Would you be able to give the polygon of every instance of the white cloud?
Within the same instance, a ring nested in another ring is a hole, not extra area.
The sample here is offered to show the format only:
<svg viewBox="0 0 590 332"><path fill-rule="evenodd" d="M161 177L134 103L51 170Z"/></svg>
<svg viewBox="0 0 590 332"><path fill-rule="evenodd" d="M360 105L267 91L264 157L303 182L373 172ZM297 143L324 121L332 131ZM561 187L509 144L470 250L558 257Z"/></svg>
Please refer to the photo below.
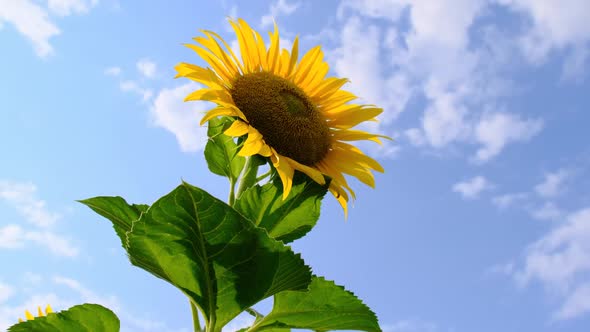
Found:
<svg viewBox="0 0 590 332"><path fill-rule="evenodd" d="M407 1L376 0L345 0L340 3L338 10L338 17L342 18L347 9L351 9L365 16L376 18L387 18L392 21L398 20L403 10L407 5Z"/></svg>
<svg viewBox="0 0 590 332"><path fill-rule="evenodd" d="M98 3L98 0L48 0L48 7L51 11L60 16L68 16L72 14L83 14L87 13L90 9Z"/></svg>
<svg viewBox="0 0 590 332"><path fill-rule="evenodd" d="M484 146L478 149L474 158L475 162L485 162L499 154L508 143L517 142L526 142L541 131L543 127L543 121L539 119L531 119L523 120L517 115L506 113L495 113L491 114L485 114L475 129L475 136L477 141Z"/></svg>
<svg viewBox="0 0 590 332"><path fill-rule="evenodd" d="M166 325L164 322L155 320L144 315L133 314L127 311L121 303L118 297L113 295L101 295L90 289L77 280L62 276L55 276L52 281L56 284L65 286L76 293L79 299L78 302L85 303L92 303L99 304L108 308L117 314L121 322L121 331L156 331L160 332L163 331L172 332Z"/></svg>
<svg viewBox="0 0 590 332"><path fill-rule="evenodd" d="M384 332L435 332L440 330L437 325L433 323L427 322L421 320L411 319L407 319L405 320L401 320L397 322L390 324L386 324L381 327Z"/></svg>
<svg viewBox="0 0 590 332"><path fill-rule="evenodd" d="M573 318L585 313L590 312L590 282L587 282L580 285L574 289L566 299L559 311L554 314L554 318L559 319L568 319Z"/></svg>
<svg viewBox="0 0 590 332"><path fill-rule="evenodd" d="M526 199L528 195L525 193L509 193L511 194L506 194L493 197L492 199L492 203L498 207L498 208L503 209L507 208L519 201Z"/></svg>
<svg viewBox="0 0 590 332"><path fill-rule="evenodd" d="M263 28L269 26L273 24L273 19L280 15L288 16L295 12L300 5L299 2L288 3L287 0L278 0L270 5L269 14L262 16L261 21L261 27Z"/></svg>
<svg viewBox="0 0 590 332"><path fill-rule="evenodd" d="M12 24L20 34L27 38L32 43L36 53L40 57L46 57L54 53L54 49L50 43L51 38L60 34L60 30L50 18L49 12L61 16L68 16L74 14L82 14L86 13L94 6L98 3L98 0L48 0L47 4L47 8L38 4L38 1L26 0L0 0L0 30L2 27L2 23L7 22Z"/></svg>
<svg viewBox="0 0 590 332"><path fill-rule="evenodd" d="M132 92L137 94L143 98L141 99L145 102L149 100L153 95L153 91L152 90L140 87L137 82L130 80L124 80L126 81L121 81L119 85L120 90L124 92Z"/></svg>
<svg viewBox="0 0 590 332"><path fill-rule="evenodd" d="M422 120L423 131L426 141L432 146L436 148L440 148L445 146L454 141L467 140L471 134L471 128L464 118L468 112L467 108L461 103L459 94L455 92L450 92L440 91L438 87L429 87L437 84L430 84L426 89L426 94L432 101L425 111Z"/></svg>
<svg viewBox="0 0 590 332"><path fill-rule="evenodd" d="M474 23L483 14L487 12L489 1L481 0L424 1L400 0L343 0L338 10L338 17L341 22L340 45L334 52L334 69L337 75L351 78L351 90L368 102L383 106L385 111L382 117L384 124L395 119L405 108L411 98L423 96L426 102L420 125L403 131L410 142L417 146L441 149L457 143L482 145L473 160L480 163L486 162L498 155L508 144L527 141L542 130L543 122L539 119L521 119L519 115L496 111L501 97L513 94L515 90L512 82L503 76L513 57L512 51L517 43L490 24L486 24L476 35L482 42L474 43L470 37ZM390 24L385 26L373 24L371 20L376 18L386 19Z"/></svg>
<svg viewBox="0 0 590 332"><path fill-rule="evenodd" d="M114 66L112 67L106 68L104 72L106 74L104 75L113 76L118 76L120 75L122 71L120 67Z"/></svg>
<svg viewBox="0 0 590 332"><path fill-rule="evenodd" d="M46 283L31 285L36 288L27 290L35 294L21 303L17 304L2 300L3 289L12 289L5 292L13 298L19 298L11 295L25 292L7 285L0 284L0 330L5 330L17 322L19 316L23 318L25 310L34 311L39 307L45 308L46 305L51 305L55 312L67 309L75 305L86 303L93 303L102 305L114 311L121 321L121 331L148 332L152 331L157 332L173 332L185 331L185 329L179 330L171 330L164 322L154 320L145 315L140 315L129 312L124 308L117 296L100 294L92 290L79 281L75 279L62 276L55 276L51 279L53 286ZM41 287L45 289L51 288L57 291L54 293L44 293Z"/></svg>
<svg viewBox="0 0 590 332"><path fill-rule="evenodd" d="M562 218L564 213L552 202L545 202L545 204L538 208L531 211L531 216L536 219L543 220L558 220Z"/></svg>
<svg viewBox="0 0 590 332"><path fill-rule="evenodd" d="M61 217L59 214L48 211L45 201L37 198L37 187L31 183L21 183L12 181L0 180L0 198L8 203L16 209L30 223L39 227L48 227L54 225L57 220Z"/></svg>
<svg viewBox="0 0 590 332"><path fill-rule="evenodd" d="M550 1L526 0L496 0L517 12L522 13L530 18L530 23L525 33L520 38L520 44L524 54L530 62L538 64L545 61L552 50L570 47L582 47L587 49L590 38L590 26L588 22L590 18L590 3L586 0Z"/></svg>
<svg viewBox="0 0 590 332"><path fill-rule="evenodd" d="M44 309L49 303L53 309L59 310L61 308L66 308L74 304L60 300L56 294L52 293L45 293L39 292L39 293L29 298L19 305L11 305L5 304L0 307L0 330L6 330L11 326L17 323L19 317L24 318L24 313L26 309L32 312L36 312L37 307L41 307Z"/></svg>
<svg viewBox="0 0 590 332"><path fill-rule="evenodd" d="M191 82L174 88L166 88L161 90L155 98L150 110L153 123L157 126L166 129L175 135L182 151L187 152L192 152L202 150L207 142L206 128L199 125L200 120L204 114L204 111L211 108L210 104L203 102L183 102L184 98L191 92L200 88L198 84Z"/></svg>
<svg viewBox="0 0 590 332"><path fill-rule="evenodd" d="M477 176L467 181L457 183L453 185L452 190L459 193L466 199L473 199L477 198L482 191L491 189L493 186L485 177L481 176Z"/></svg>
<svg viewBox="0 0 590 332"><path fill-rule="evenodd" d="M155 76L157 67L156 63L148 59L140 59L136 64L137 69L143 76L148 78L152 78Z"/></svg>
<svg viewBox="0 0 590 332"><path fill-rule="evenodd" d="M538 195L545 198L550 198L555 197L562 193L565 189L565 182L573 175L567 169L561 169L557 171L552 173L546 173L544 181L536 186L535 185L535 190Z"/></svg>
<svg viewBox="0 0 590 332"><path fill-rule="evenodd" d="M47 11L43 8L30 0L0 0L0 24L4 21L13 24L17 31L31 41L34 47L36 54L41 57L45 57L53 53L53 47L49 44L49 39L61 33L58 27L49 19Z"/></svg>
<svg viewBox="0 0 590 332"><path fill-rule="evenodd" d="M345 89L349 89L365 102L378 105L384 109L384 113L379 117L384 124L395 119L403 110L412 93L412 89L407 78L401 73L388 76L384 74L382 64L384 59L380 50L382 40L379 28L375 25L367 24L358 17L352 16L344 23L340 35L340 47L328 53L336 75L350 79L350 84L345 86Z"/></svg>
<svg viewBox="0 0 590 332"><path fill-rule="evenodd" d="M584 313L590 312L590 306L588 300L588 285L590 281L590 208L586 208L568 215L564 223L556 227L547 234L529 246L526 251L523 266L514 272L513 276L519 284L525 286L536 280L546 287L564 298L564 303L555 314L555 319L564 319L576 317Z"/></svg>
<svg viewBox="0 0 590 332"><path fill-rule="evenodd" d="M0 304L4 303L4 302L12 296L15 292L13 287L7 284L0 282Z"/></svg>
<svg viewBox="0 0 590 332"><path fill-rule="evenodd" d="M10 224L0 228L0 248L9 249L14 249L28 247L27 243L34 243L48 250L52 253L58 256L70 257L74 257L78 255L79 251L76 247L74 247L68 239L56 233L49 231L26 230L15 224Z"/></svg>

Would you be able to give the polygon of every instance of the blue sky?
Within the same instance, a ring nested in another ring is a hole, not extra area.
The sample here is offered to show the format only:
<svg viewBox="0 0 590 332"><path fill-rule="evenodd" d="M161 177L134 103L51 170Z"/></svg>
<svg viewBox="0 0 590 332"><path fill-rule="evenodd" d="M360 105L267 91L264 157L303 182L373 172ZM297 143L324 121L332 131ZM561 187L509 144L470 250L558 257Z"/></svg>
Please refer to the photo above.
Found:
<svg viewBox="0 0 590 332"><path fill-rule="evenodd" d="M377 188L372 190L353 180L358 196L346 222L335 199L327 197L318 226L305 238L292 244L316 273L351 289L376 312L385 332L458 332L587 331L590 327L590 136L588 132L590 97L590 3L585 0L462 0L432 1L407 0L261 1L169 1L127 2L112 0L0 0L0 152L0 330L14 323L24 310L51 303L57 311L82 302L102 303L116 310L126 331L188 331L191 327L189 304L176 289L130 265L110 224L74 200L101 195L119 195L135 203L150 203L185 180L225 199L228 192L225 180L208 172L202 153L205 131L197 123L207 103L182 103L183 97L197 86L173 77L177 62L205 63L183 45L203 29L218 31L229 42L236 43L225 17L242 17L258 30L270 31L273 17L278 22L284 47L299 33L304 50L322 43L333 74L351 79L346 88L385 110L380 123L369 128L396 138L382 147L362 146L385 166L386 174L376 174ZM245 316L234 321L233 329L249 322ZM268 311L269 301L259 307Z"/></svg>

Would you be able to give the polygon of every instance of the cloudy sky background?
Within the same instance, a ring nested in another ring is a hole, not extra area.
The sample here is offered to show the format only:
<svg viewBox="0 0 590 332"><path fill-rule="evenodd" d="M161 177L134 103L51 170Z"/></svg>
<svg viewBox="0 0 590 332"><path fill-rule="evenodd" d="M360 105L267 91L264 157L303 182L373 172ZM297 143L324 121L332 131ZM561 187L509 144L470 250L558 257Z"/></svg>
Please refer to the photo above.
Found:
<svg viewBox="0 0 590 332"><path fill-rule="evenodd" d="M327 1L289 0L267 1L171 1L127 2L112 0L0 0L0 152L0 331L14 323L24 310L50 303L57 311L82 302L102 303L117 311L125 331L189 331L192 325L188 303L177 290L129 264L109 223L74 201L100 195L120 195L135 203L150 203L185 180L223 198L228 194L226 181L209 173L202 155L205 129L197 126L201 113L211 106L205 103L182 103L183 97L198 85L173 78L176 62L204 63L183 45L203 29L218 31L230 43L237 45L225 17L242 17L258 30L270 31L274 18L280 26L282 46L287 48L298 33L304 50L321 43L334 75L350 78L349 90L385 110L380 123L370 128L396 138L382 147L363 146L385 166L386 174L378 174L375 191L353 181L359 196L346 221L334 198L326 198L319 224L308 237L293 244L315 272L351 289L377 313L385 332L588 331L590 324L590 160L589 132L590 3L585 0L351 0ZM249 323L245 315L235 321L228 331ZM265 302L259 308L266 311L272 303Z"/></svg>

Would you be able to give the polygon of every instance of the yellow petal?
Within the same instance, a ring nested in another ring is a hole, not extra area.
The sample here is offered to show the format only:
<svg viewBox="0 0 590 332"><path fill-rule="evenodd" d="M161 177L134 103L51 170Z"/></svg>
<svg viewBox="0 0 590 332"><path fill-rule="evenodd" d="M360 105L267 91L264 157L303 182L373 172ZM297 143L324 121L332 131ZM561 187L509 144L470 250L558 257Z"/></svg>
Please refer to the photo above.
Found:
<svg viewBox="0 0 590 332"><path fill-rule="evenodd" d="M271 160L278 173L283 185L283 200L287 198L291 190L294 170L289 163L276 153L271 157Z"/></svg>
<svg viewBox="0 0 590 332"><path fill-rule="evenodd" d="M347 129L353 127L362 122L367 121L374 118L383 112L383 109L375 107L367 107L369 108L353 109L336 113L337 114L326 116L330 119L328 121L330 126L336 128Z"/></svg>
<svg viewBox="0 0 590 332"><path fill-rule="evenodd" d="M208 68L204 68L194 65L186 63L180 63L174 68L177 70L177 74L175 78L181 77L185 77L205 85L211 88L218 89L222 89L223 85L219 80L215 73Z"/></svg>
<svg viewBox="0 0 590 332"><path fill-rule="evenodd" d="M218 60L213 54L199 46L191 44L185 44L186 47L190 48L194 51L204 60L212 67L216 74L220 76L224 80L226 85L229 85L232 81L233 76L228 72L224 65L222 61Z"/></svg>
<svg viewBox="0 0 590 332"><path fill-rule="evenodd" d="M227 52L229 53L232 58L234 62L238 67L241 72L245 72L240 62L227 42L220 36L216 33L212 31L207 30L203 30L203 31L207 36L211 35L215 37L221 41L225 47Z"/></svg>
<svg viewBox="0 0 590 332"><path fill-rule="evenodd" d="M40 306L38 306L38 317L40 317L44 316L44 314Z"/></svg>
<svg viewBox="0 0 590 332"><path fill-rule="evenodd" d="M338 90L331 96L325 100L321 99L311 99L315 102L320 105L321 108L328 112L330 109L339 107L357 98L355 95L350 92L343 90Z"/></svg>
<svg viewBox="0 0 590 332"><path fill-rule="evenodd" d="M224 65L227 70L234 76L239 74L238 68L233 60L229 58L227 54L219 44L214 38L207 34L206 33L207 38L201 37L197 37L193 39L207 49L221 61Z"/></svg>
<svg viewBox="0 0 590 332"><path fill-rule="evenodd" d="M272 155L272 151L270 147L270 146L265 143L263 143L263 145L259 152L257 153L265 157L269 157Z"/></svg>
<svg viewBox="0 0 590 332"><path fill-rule="evenodd" d="M224 133L225 135L234 137L238 137L247 134L248 132L249 125L245 123L242 121L237 120L232 123L232 124Z"/></svg>
<svg viewBox="0 0 590 332"><path fill-rule="evenodd" d="M19 323L22 323L23 321L20 317L18 320Z"/></svg>
<svg viewBox="0 0 590 332"><path fill-rule="evenodd" d="M49 304L46 306L45 312L46 310L46 314L53 313L53 310Z"/></svg>
<svg viewBox="0 0 590 332"><path fill-rule="evenodd" d="M290 56L290 61L288 69L285 75L285 77L289 77L292 73L298 59L298 45L299 41L298 40L298 36L296 36L294 41L293 44Z"/></svg>
<svg viewBox="0 0 590 332"><path fill-rule="evenodd" d="M201 126L205 123L211 119L216 117L225 115L226 116L237 116L237 115L234 109L230 108L223 107L219 107L211 110L206 113L201 120L200 123Z"/></svg>
<svg viewBox="0 0 590 332"><path fill-rule="evenodd" d="M219 98L219 94L224 92L222 90L202 89L194 91L185 97L184 101L192 101L201 100L208 101L213 100Z"/></svg>
<svg viewBox="0 0 590 332"><path fill-rule="evenodd" d="M249 125L248 132L248 137L244 143L242 148L238 154L238 155L243 156L251 156L259 153L262 148L264 144L262 140L262 136L257 130L250 126Z"/></svg>
<svg viewBox="0 0 590 332"><path fill-rule="evenodd" d="M345 217L346 220L348 213L347 203L349 199L348 196L344 190L335 183L337 182L332 182L329 188L329 190L334 196L343 209Z"/></svg>
<svg viewBox="0 0 590 332"><path fill-rule="evenodd" d="M345 84L350 81L345 78L339 78L331 77L324 80L314 89L310 93L310 95L313 99L314 97L323 99L327 98L337 91Z"/></svg>
<svg viewBox="0 0 590 332"><path fill-rule="evenodd" d="M269 32L269 35L271 40L271 44L267 54L267 58L269 69L271 73L276 73L276 69L279 57L280 46L280 42L278 28L276 22L274 22L274 31L271 35Z"/></svg>
<svg viewBox="0 0 590 332"><path fill-rule="evenodd" d="M303 56L301 61L295 72L294 82L299 85L300 82L305 79L311 70L315 68L314 64L319 60L320 62L323 57L323 53L321 50L320 46L316 46L310 50Z"/></svg>
<svg viewBox="0 0 590 332"><path fill-rule="evenodd" d="M325 185L325 179L323 175L320 171L316 169L299 163L291 158L283 157L283 159L286 159L293 168L302 172L311 178L312 180L321 185Z"/></svg>
<svg viewBox="0 0 590 332"><path fill-rule="evenodd" d="M34 320L34 316L27 310L25 310L25 315L27 320Z"/></svg>
<svg viewBox="0 0 590 332"><path fill-rule="evenodd" d="M346 143L340 142L333 142L333 149L330 153L331 157L336 160L347 161L353 161L379 172L383 173L384 171L383 167L375 160L371 158L366 155L359 149L352 145Z"/></svg>
<svg viewBox="0 0 590 332"><path fill-rule="evenodd" d="M392 139L389 137L384 135L374 134L362 131L356 130L330 130L335 140L347 141L366 140L370 140L375 142L381 144L379 138Z"/></svg>

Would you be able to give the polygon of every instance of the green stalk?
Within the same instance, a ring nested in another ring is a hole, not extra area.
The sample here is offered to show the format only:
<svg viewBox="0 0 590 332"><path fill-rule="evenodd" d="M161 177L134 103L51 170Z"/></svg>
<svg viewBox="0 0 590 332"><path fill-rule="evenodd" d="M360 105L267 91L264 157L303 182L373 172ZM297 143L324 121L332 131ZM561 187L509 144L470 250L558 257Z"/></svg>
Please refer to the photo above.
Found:
<svg viewBox="0 0 590 332"><path fill-rule="evenodd" d="M233 207L235 200L235 188L236 180L232 177L230 180L230 190L228 200L228 204Z"/></svg>
<svg viewBox="0 0 590 332"><path fill-rule="evenodd" d="M202 332L199 319L199 314L198 310L193 302L189 300L190 302L191 310L193 319L194 331L195 332Z"/></svg>
<svg viewBox="0 0 590 332"><path fill-rule="evenodd" d="M237 194L234 197L239 198L244 191L253 186L256 182L258 169L260 164L259 163L256 156L251 156L246 158L246 162L242 171L240 182L238 188Z"/></svg>

